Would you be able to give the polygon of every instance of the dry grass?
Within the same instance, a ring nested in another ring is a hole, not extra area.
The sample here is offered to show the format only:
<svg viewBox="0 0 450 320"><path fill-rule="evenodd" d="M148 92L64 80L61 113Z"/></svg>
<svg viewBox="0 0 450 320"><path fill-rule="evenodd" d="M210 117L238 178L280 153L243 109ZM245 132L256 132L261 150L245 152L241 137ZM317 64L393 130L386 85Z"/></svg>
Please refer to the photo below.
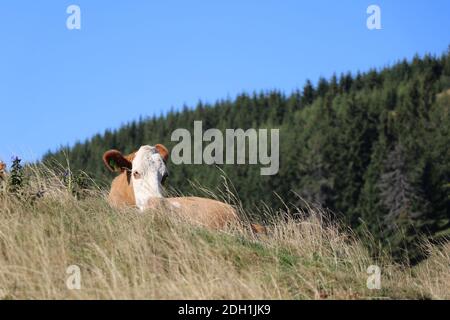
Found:
<svg viewBox="0 0 450 320"><path fill-rule="evenodd" d="M450 245L433 246L428 244L426 248L430 253L430 258L417 267L395 265L387 255L374 260L369 254L362 242L351 233L323 220L320 210L312 209L302 219L294 220L285 217L271 223L268 236L255 237L247 228L235 226L221 232L215 232L187 224L162 212L139 213L132 209L117 210L109 207L102 191L98 190L82 200L75 199L56 175L35 169L28 187L32 191L45 190L43 198L23 197L19 198L0 192L0 299L326 299L362 299L385 298L418 299L450 299ZM369 290L366 285L368 265L381 266L381 290ZM70 290L66 287L67 269L71 265L78 265L81 271L81 290Z"/></svg>

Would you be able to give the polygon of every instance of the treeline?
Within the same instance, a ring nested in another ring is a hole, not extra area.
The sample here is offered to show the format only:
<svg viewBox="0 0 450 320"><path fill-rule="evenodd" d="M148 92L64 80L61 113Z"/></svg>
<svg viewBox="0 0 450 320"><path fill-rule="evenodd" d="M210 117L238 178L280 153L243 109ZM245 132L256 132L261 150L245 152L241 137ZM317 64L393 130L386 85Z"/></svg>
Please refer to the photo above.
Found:
<svg viewBox="0 0 450 320"><path fill-rule="evenodd" d="M349 73L320 80L315 86L308 80L303 88L289 95L276 91L240 95L233 100L221 100L212 105L201 102L193 109L186 107L179 111L170 111L166 115L134 121L117 130L108 130L86 141L44 156L44 161L55 159L64 163L67 156L73 169L82 169L100 181L110 181L113 177L103 166L101 159L103 152L112 148L128 153L145 144L163 143L170 148L177 143L169 141L172 133L177 128L193 129L194 120L203 120L203 130L210 128L227 129L280 128L280 170L276 176L261 176L258 165L169 165L170 174L169 185L185 194L190 194L192 190L191 180L213 190L222 186L223 171L233 184L243 204L248 208L264 204L277 209L287 204L302 207L306 204L302 199L328 208L358 230L369 230L383 243L390 245L396 255L406 252L411 259L420 259L415 249L419 234L424 234L436 240L450 234L450 50L441 56L416 57L411 61L402 61L391 67L354 74Z"/></svg>

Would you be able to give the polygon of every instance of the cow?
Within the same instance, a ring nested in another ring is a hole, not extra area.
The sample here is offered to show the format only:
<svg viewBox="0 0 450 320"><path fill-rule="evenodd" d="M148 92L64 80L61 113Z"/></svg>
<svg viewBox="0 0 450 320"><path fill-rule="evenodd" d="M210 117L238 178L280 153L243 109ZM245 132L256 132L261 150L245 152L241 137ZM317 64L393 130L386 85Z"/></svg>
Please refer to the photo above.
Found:
<svg viewBox="0 0 450 320"><path fill-rule="evenodd" d="M6 164L4 162L0 161L0 182L6 179Z"/></svg>
<svg viewBox="0 0 450 320"><path fill-rule="evenodd" d="M6 182L6 164L1 161L0 162L0 192L4 191L6 187L5 188Z"/></svg>
<svg viewBox="0 0 450 320"><path fill-rule="evenodd" d="M140 147L138 151L125 156L117 150L110 150L104 153L103 158L104 163L111 172L121 172L112 182L108 198L111 205L116 207L127 206L136 206L141 212L150 209L162 209L176 213L190 221L214 229L221 229L228 225L239 221L236 211L232 206L216 200L197 197L178 197L164 198L162 184L168 176L167 164L169 153L166 147L160 144L153 146L145 145ZM258 226L252 224L252 229L256 230Z"/></svg>

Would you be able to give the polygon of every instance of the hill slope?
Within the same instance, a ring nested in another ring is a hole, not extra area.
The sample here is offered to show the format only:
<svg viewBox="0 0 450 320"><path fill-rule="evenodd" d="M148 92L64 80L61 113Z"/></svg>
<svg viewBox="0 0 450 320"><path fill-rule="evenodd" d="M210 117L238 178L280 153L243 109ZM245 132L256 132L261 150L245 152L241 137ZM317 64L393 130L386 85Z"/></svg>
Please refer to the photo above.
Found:
<svg viewBox="0 0 450 320"><path fill-rule="evenodd" d="M223 232L214 232L189 224L165 212L147 212L143 214L133 209L116 210L109 207L102 191L86 190L80 198L73 197L74 189L61 177L33 168L33 173L25 172L24 176L26 183L16 184L17 189L0 190L0 299L254 299L367 299L378 298L437 299L450 298L448 266L450 262L450 245L426 245L430 258L415 267L393 263L385 253L374 259L367 251L370 240L360 240L349 230L344 230L334 223L327 221L322 211L314 208L302 213L293 209L302 216L295 220L287 217L275 219L268 225L269 232L266 236L256 237L244 226L233 226ZM381 268L381 289L369 291L367 268L374 264Z"/></svg>

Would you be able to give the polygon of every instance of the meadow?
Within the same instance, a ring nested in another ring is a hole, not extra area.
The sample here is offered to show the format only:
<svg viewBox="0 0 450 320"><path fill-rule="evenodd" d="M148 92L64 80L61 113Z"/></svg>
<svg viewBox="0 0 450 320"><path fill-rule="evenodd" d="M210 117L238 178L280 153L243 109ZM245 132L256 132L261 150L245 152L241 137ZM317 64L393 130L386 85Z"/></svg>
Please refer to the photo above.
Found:
<svg viewBox="0 0 450 320"><path fill-rule="evenodd" d="M61 174L42 167L32 166L26 168L18 180L7 179L3 181L0 193L0 299L450 299L450 243L422 243L421 247L427 255L427 259L414 266L393 261L388 252L380 251L376 256L368 249L376 245L369 233L365 238L358 237L348 228L336 221L331 221L321 209L313 207L301 211L294 208L275 214L271 213L272 219L266 222L268 233L255 235L248 227L249 213L241 212L243 224L231 226L224 231L213 231L191 224L167 213L151 211L140 214L135 208L114 209L107 204L105 187L91 186L87 189L82 188L81 178L66 172ZM381 271L381 288L373 290L367 288L368 268L372 265L379 266ZM67 286L71 265L80 269L80 289L74 289Z"/></svg>

